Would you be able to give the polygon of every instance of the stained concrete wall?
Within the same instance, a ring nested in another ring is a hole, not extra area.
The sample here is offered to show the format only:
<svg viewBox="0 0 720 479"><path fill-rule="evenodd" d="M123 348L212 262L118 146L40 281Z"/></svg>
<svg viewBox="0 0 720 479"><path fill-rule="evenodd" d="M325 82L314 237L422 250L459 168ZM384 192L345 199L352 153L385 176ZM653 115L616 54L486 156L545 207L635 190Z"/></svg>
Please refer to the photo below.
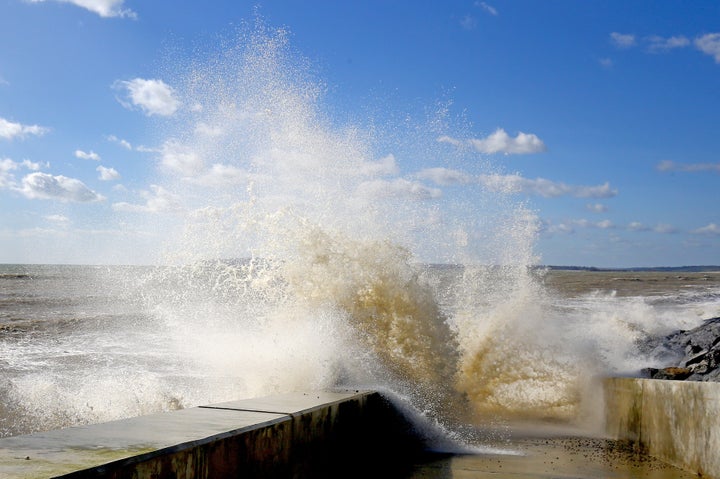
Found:
<svg viewBox="0 0 720 479"><path fill-rule="evenodd" d="M253 477L370 477L382 466L384 472L407 467L425 450L422 441L415 435L409 422L381 394L371 391L296 393L235 401L104 423L0 439L0 476L4 479L69 478L180 478L187 479Z"/></svg>
<svg viewBox="0 0 720 479"><path fill-rule="evenodd" d="M708 382L663 380L628 378L606 378L604 383L606 422L606 431L612 438L630 441L639 451L661 459L676 466L706 477L720 479L720 383Z"/></svg>

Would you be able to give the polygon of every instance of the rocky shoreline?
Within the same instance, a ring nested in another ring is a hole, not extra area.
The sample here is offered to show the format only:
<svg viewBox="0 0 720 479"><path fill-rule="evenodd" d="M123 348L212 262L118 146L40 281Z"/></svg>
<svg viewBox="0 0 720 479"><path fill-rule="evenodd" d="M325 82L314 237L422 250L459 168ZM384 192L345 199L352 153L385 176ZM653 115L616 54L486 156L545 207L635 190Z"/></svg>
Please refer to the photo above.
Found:
<svg viewBox="0 0 720 479"><path fill-rule="evenodd" d="M655 379L685 380L692 381L709 381L720 382L720 317L715 317L704 321L700 326L690 330L682 330L660 338L655 338L648 340L641 346L641 350L671 365L663 368L646 368L641 371L643 377Z"/></svg>

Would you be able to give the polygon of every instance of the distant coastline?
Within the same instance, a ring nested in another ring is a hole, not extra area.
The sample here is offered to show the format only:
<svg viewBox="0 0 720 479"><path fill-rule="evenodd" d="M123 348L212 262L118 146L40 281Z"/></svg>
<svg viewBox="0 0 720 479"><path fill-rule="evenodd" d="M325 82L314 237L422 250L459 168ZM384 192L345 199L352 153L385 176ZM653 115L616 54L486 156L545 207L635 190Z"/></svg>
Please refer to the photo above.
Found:
<svg viewBox="0 0 720 479"><path fill-rule="evenodd" d="M617 271L638 272L713 272L720 271L720 266L716 265L681 266L673 267L638 267L616 268L607 268L580 266L568 266L548 265L538 266L543 269L558 270L583 271L600 272L606 271L609 272Z"/></svg>

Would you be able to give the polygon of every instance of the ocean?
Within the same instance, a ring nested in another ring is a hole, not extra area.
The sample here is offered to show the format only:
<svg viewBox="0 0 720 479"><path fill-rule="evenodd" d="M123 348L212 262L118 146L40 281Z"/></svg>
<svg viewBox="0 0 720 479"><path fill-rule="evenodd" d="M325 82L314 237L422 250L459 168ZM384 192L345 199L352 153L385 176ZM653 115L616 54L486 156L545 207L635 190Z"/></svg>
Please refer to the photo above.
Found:
<svg viewBox="0 0 720 479"><path fill-rule="evenodd" d="M362 270L358 257L341 261L346 277L331 267L328 275L301 276L287 264L256 260L204 262L180 267L36 265L0 265L0 436L8 436L263 395L316 389L369 388L384 391L418 417L418 426L432 424L430 433L455 442L469 446L478 439L467 434L477 426L490 425L495 429L520 422L590 428L598 425L597 378L606 375L638 375L642 367L659 366L669 358L647 356L638 346L644 339L699 325L705 319L720 316L720 272L648 271L597 271L532 268L516 269L370 262L373 269Z"/></svg>

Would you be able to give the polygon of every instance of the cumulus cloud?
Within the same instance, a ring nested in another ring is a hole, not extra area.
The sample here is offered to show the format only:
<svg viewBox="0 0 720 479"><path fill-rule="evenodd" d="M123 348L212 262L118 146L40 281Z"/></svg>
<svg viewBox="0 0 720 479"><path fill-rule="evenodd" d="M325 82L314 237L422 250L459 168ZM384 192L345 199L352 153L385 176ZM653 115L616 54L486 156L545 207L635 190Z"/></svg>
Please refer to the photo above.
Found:
<svg viewBox="0 0 720 479"><path fill-rule="evenodd" d="M678 163L668 160L664 160L659 163L656 168L660 171L668 171L691 172L698 172L711 171L720 172L720 163L704 163L684 164Z"/></svg>
<svg viewBox="0 0 720 479"><path fill-rule="evenodd" d="M99 179L105 181L109 181L121 179L121 175L113 168L105 167L101 165L96 168L99 173Z"/></svg>
<svg viewBox="0 0 720 479"><path fill-rule="evenodd" d="M75 151L75 156L80 159L84 159L88 160L99 161L101 160L100 156L96 153L92 151L88 152L83 151L79 149Z"/></svg>
<svg viewBox="0 0 720 479"><path fill-rule="evenodd" d="M38 171L41 167L41 165L26 159L21 162L16 162L8 158L0 159L0 188L16 188L16 180L13 171L17 170L22 167L31 171Z"/></svg>
<svg viewBox="0 0 720 479"><path fill-rule="evenodd" d="M617 195L617 190L611 188L607 182L602 185L592 186L582 186L570 185L560 182L556 182L542 178L528 179L516 174L508 175L502 175L495 174L491 175L479 175L478 181L492 191L496 191L504 193L521 193L546 197L572 196L582 198L609 198Z"/></svg>
<svg viewBox="0 0 720 479"><path fill-rule="evenodd" d="M720 33L716 32L698 36L692 41L686 37L681 35L666 37L655 35L651 35L643 38L643 43L647 46L647 50L652 53L664 52L679 48L683 48L691 45L691 43L699 50L704 53L711 56L715 59L716 63L720 63ZM635 35L612 32L610 36L612 43L621 48L627 48L635 46L637 43Z"/></svg>
<svg viewBox="0 0 720 479"><path fill-rule="evenodd" d="M628 224L626 228L628 231L639 232L647 232L651 231L657 233L666 234L670 234L677 233L678 229L672 225L666 224L658 224L652 227L644 224L640 222L635 221Z"/></svg>
<svg viewBox="0 0 720 479"><path fill-rule="evenodd" d="M653 231L658 233L669 234L677 233L679 230L675 227L669 224L658 224L652 228Z"/></svg>
<svg viewBox="0 0 720 479"><path fill-rule="evenodd" d="M465 15L460 21L460 24L463 29L468 30L472 30L476 28L477 24L477 20L473 17L469 15Z"/></svg>
<svg viewBox="0 0 720 479"><path fill-rule="evenodd" d="M234 185L243 183L247 181L249 176L247 172L234 166L219 164L213 164L209 170L196 178L193 178L189 180L193 183L209 187L218 187Z"/></svg>
<svg viewBox="0 0 720 479"><path fill-rule="evenodd" d="M59 214L55 214L53 215L48 215L44 216L44 219L51 222L62 225L68 224L70 221L70 219L64 215Z"/></svg>
<svg viewBox="0 0 720 479"><path fill-rule="evenodd" d="M490 154L500 153L509 154L527 154L544 152L547 149L544 143L534 134L529 134L521 132L514 138L508 135L504 129L499 128L486 138L478 139L461 140L447 136L442 136L437 139L438 142L450 144L457 147L462 147L467 145L479 152Z"/></svg>
<svg viewBox="0 0 720 479"><path fill-rule="evenodd" d="M674 36L667 38L655 35L647 37L648 47L649 51L654 52L666 51L678 48L682 48L690 45L690 40L683 36Z"/></svg>
<svg viewBox="0 0 720 479"><path fill-rule="evenodd" d="M151 191L144 191L140 192L140 196L145 199L145 204L133 204L125 202L114 203L112 206L113 210L122 212L145 213L157 213L169 211L176 211L180 209L180 204L179 197L158 185L150 185Z"/></svg>
<svg viewBox="0 0 720 479"><path fill-rule="evenodd" d="M616 46L622 48L627 48L632 46L636 44L636 40L635 35L631 34L624 34L616 32L610 33L611 42Z"/></svg>
<svg viewBox="0 0 720 479"><path fill-rule="evenodd" d="M366 162L362 167L361 173L368 176L378 176L397 175L399 172L399 168L396 163L394 155L390 154L375 162Z"/></svg>
<svg viewBox="0 0 720 479"><path fill-rule="evenodd" d="M440 197L442 193L439 189L434 188L430 188L418 182L414 182L404 179L399 178L391 181L381 180L377 180L361 183L358 187L358 192L362 195L368 197L388 197L407 198L417 200L426 200Z"/></svg>
<svg viewBox="0 0 720 479"><path fill-rule="evenodd" d="M607 206L603 204L597 203L593 204L588 204L586 205L586 209L596 213L603 213L607 211Z"/></svg>
<svg viewBox="0 0 720 479"><path fill-rule="evenodd" d="M14 176L11 172L18 168L18 164L9 158L5 158L0 160L0 188L5 188L10 187L14 184L15 180Z"/></svg>
<svg viewBox="0 0 720 479"><path fill-rule="evenodd" d="M418 179L431 181L436 184L444 186L454 185L479 184L492 191L508 194L516 194L520 193L545 197L573 196L580 198L609 198L617 195L617 190L611 188L608 182L601 185L591 186L568 185L561 182L556 182L542 178L531 179L525 178L518 174L503 175L499 174L486 174L475 176L456 170L438 167L434 168L423 169L415 175ZM593 208L598 211L605 207L596 204Z"/></svg>
<svg viewBox="0 0 720 479"><path fill-rule="evenodd" d="M36 171L40 170L41 166L39 163L30 161L30 160L25 159L19 164L28 169L32 171ZM50 167L49 163L46 163L46 167Z"/></svg>
<svg viewBox="0 0 720 479"><path fill-rule="evenodd" d="M184 176L194 176L198 174L202 171L204 164L201 157L195 152L176 141L171 140L164 143L160 151L161 159L161 165L171 171Z"/></svg>
<svg viewBox="0 0 720 479"><path fill-rule="evenodd" d="M630 231L649 231L652 229L648 226L647 226L640 222L635 221L628 224L627 229Z"/></svg>
<svg viewBox="0 0 720 479"><path fill-rule="evenodd" d="M485 11L490 14L494 16L498 16L498 12L497 9L490 5L485 2L480 2L478 5Z"/></svg>
<svg viewBox="0 0 720 479"><path fill-rule="evenodd" d="M604 68L609 69L613 67L613 63L612 59L608 58L602 58L598 60L599 64Z"/></svg>
<svg viewBox="0 0 720 479"><path fill-rule="evenodd" d="M695 46L702 52L711 56L715 59L716 63L720 63L720 33L710 33L699 37L695 39Z"/></svg>
<svg viewBox="0 0 720 479"><path fill-rule="evenodd" d="M538 153L546 151L546 145L534 134L530 134L519 132L514 138L508 135L503 128L499 128L485 139L470 139L469 142L476 150L482 153L492 154L496 153L513 154L525 154Z"/></svg>
<svg viewBox="0 0 720 479"><path fill-rule="evenodd" d="M180 105L174 90L161 80L136 78L128 81L116 81L113 86L116 89L126 91L126 99L117 99L123 106L129 109L138 108L144 112L147 116L157 115L162 116L171 116L176 112Z"/></svg>
<svg viewBox="0 0 720 479"><path fill-rule="evenodd" d="M124 0L52 0L61 3L69 3L88 10L104 18L114 17L127 18L137 18L137 14L133 11L131 9L123 8ZM25 0L30 3L41 3L49 0Z"/></svg>
<svg viewBox="0 0 720 479"><path fill-rule="evenodd" d="M50 130L47 128L36 125L25 125L7 120L3 118L0 118L0 138L11 140L15 138L19 138L22 139L30 135L41 136Z"/></svg>
<svg viewBox="0 0 720 479"><path fill-rule="evenodd" d="M469 184L474 182L475 178L471 175L460 171L439 167L435 168L430 168L422 170L415 175L420 179L431 181L436 184L445 186L463 184Z"/></svg>
<svg viewBox="0 0 720 479"><path fill-rule="evenodd" d="M546 222L543 229L544 233L558 233L571 234L575 233L576 228L584 228L614 230L621 229L633 232L653 232L663 234L673 234L678 232L677 228L671 225L665 224L659 224L653 227L644 224L636 221L630 223L625 226L620 225L616 225L609 220L604 220L596 222L590 221L586 219L574 219L564 223L560 223L556 225Z"/></svg>
<svg viewBox="0 0 720 479"><path fill-rule="evenodd" d="M93 202L102 201L106 198L92 190L79 180L61 175L56 176L40 172L36 172L25 176L22 181L22 185L18 190L29 199L53 199L65 202Z"/></svg>
<svg viewBox="0 0 720 479"><path fill-rule="evenodd" d="M107 138L108 141L119 144L119 145L128 150L132 150L133 148L130 142L129 142L114 135L109 135Z"/></svg>
<svg viewBox="0 0 720 479"><path fill-rule="evenodd" d="M698 228L692 231L693 234L708 235L720 235L720 226L714 223L711 223L703 227Z"/></svg>
<svg viewBox="0 0 720 479"><path fill-rule="evenodd" d="M570 223L576 226L586 228L610 229L614 229L617 227L609 220L604 220L595 222L584 219L579 219L573 220Z"/></svg>

